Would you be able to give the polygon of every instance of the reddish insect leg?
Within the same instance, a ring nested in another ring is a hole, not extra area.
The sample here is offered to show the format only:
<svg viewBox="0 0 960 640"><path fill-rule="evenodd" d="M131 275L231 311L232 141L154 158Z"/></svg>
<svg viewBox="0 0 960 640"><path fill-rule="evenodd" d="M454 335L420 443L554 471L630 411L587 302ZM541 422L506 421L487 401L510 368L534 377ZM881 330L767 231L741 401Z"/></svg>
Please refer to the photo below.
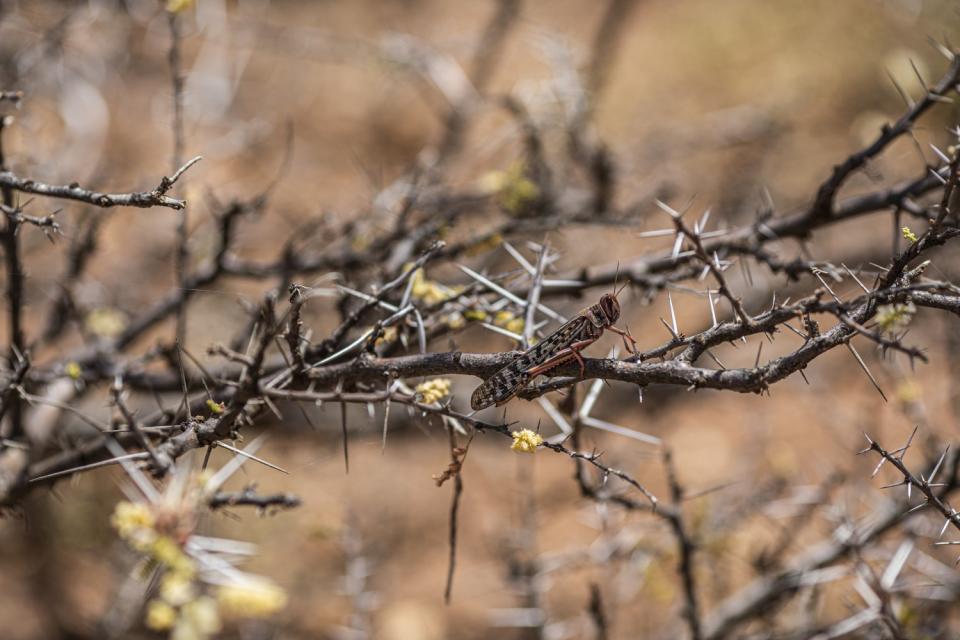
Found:
<svg viewBox="0 0 960 640"><path fill-rule="evenodd" d="M626 350L633 354L637 354L637 347L636 349L637 342L628 331L622 330L612 325L611 325L606 328L618 334L622 337Z"/></svg>
<svg viewBox="0 0 960 640"><path fill-rule="evenodd" d="M595 338L590 338L573 343L559 352L555 355L541 364L527 370L526 374L532 379L547 372L552 369L566 362L572 358L577 360L580 367L580 377L583 378L585 371L585 363L579 352L597 340Z"/></svg>

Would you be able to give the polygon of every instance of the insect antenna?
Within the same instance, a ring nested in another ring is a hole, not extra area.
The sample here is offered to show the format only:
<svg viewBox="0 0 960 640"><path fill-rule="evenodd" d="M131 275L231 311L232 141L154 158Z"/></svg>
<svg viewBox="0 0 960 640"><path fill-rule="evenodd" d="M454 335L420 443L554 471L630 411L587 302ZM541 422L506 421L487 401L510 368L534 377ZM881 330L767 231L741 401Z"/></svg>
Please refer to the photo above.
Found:
<svg viewBox="0 0 960 640"><path fill-rule="evenodd" d="M617 288L617 284L619 277L620 264L618 260L617 269L614 284L614 291L613 293L614 297L618 297L619 294L630 282L629 278L626 278L624 284Z"/></svg>

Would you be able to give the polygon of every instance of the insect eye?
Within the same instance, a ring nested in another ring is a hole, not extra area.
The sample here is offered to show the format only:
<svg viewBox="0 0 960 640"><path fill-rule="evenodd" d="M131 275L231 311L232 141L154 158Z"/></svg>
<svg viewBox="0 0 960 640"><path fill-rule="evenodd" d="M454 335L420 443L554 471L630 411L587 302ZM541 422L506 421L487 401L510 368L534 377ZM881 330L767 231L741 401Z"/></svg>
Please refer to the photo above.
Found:
<svg viewBox="0 0 960 640"><path fill-rule="evenodd" d="M602 307L606 316L615 319L619 314L619 305L614 297L606 295L602 300Z"/></svg>

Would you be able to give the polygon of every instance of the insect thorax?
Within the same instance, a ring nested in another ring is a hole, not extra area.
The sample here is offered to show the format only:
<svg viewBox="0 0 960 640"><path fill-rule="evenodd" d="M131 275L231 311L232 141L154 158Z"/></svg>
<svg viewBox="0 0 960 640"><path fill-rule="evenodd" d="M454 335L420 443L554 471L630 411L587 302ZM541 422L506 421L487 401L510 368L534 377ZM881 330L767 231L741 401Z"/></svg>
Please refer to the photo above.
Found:
<svg viewBox="0 0 960 640"><path fill-rule="evenodd" d="M594 304L584 310L583 314L585 315L593 326L597 328L603 328L609 325L610 323L599 304Z"/></svg>

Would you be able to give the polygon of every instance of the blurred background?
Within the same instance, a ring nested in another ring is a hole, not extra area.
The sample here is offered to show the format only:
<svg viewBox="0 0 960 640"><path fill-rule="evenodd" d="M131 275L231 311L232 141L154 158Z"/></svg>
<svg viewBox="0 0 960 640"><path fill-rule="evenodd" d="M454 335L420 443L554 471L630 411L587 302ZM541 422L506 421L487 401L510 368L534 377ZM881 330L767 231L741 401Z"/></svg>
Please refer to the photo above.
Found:
<svg viewBox="0 0 960 640"><path fill-rule="evenodd" d="M522 0L490 65L484 95L517 97L543 130L547 158L566 152L563 123L583 112L616 164L616 207L639 210L641 223L631 228L569 225L548 233L562 274L668 249L673 240L642 234L670 226L652 199L711 213L716 229L747 224L766 208L788 213L810 202L834 165L868 143L906 107L891 77L914 99L948 64L927 40L958 38L956 4L947 0L668 1L604 2ZM256 425L270 436L260 455L285 467L289 476L249 464L230 484L300 495L302 507L264 518L241 510L213 512L202 524L205 531L258 544L248 566L286 589L289 606L273 620L228 630L226 637L441 639L591 636L591 585L602 585L611 638L683 636L675 546L661 520L582 500L568 458L549 454L519 455L498 435L477 436L464 471L458 558L451 604L444 605L450 485L437 489L432 478L449 464L448 438L435 424L399 413L382 449L379 420L352 415L350 475L341 460L339 410L309 407ZM445 136L449 106L473 90L464 75L501 5L493 0L396 0L366 1L200 0L180 14L185 91L184 157L204 156L185 178L192 259L197 266L215 250L215 203L256 196L274 182L268 208L240 223L235 253L250 261L270 259L311 220L356 223L355 243L385 225L395 182L434 157ZM684 506L701 551L697 567L705 612L758 574L758 557L792 530L786 557L834 534L841 514L859 518L885 498L871 475L876 459L856 458L865 431L895 449L918 424L926 435L957 433L957 318L920 313L911 332L912 343L929 350L930 364L917 368L861 348L890 401L882 400L847 350L835 349L795 376L759 395L649 387L639 404L635 387L614 383L603 389L594 416L658 438L670 448L689 499ZM55 183L77 182L110 191L152 189L174 166L167 15L158 1L0 2L0 88L25 92L4 137L5 162L20 175ZM4 638L88 638L113 608L134 563L108 522L125 480L107 468L30 494L22 510L0 521L0 627ZM68 239L91 216L103 216L99 248L75 294L83 307L123 322L173 286L177 216L164 208L99 211L67 201L59 218ZM524 145L515 121L500 107L482 104L456 152L442 157L445 185L480 192L515 167ZM257 303L265 283L230 277L193 295L187 345L198 356L248 322L244 303ZM896 228L889 214L853 220L815 235L803 249L816 258L856 265L888 261ZM845 196L923 173L928 141L942 141L956 121L956 107L944 105L916 132L922 148L903 138L844 189ZM28 333L38 333L66 265L63 246L32 232L22 238L28 273ZM590 430L583 445L605 451L606 463L629 472L657 495L669 494L658 447L638 439ZM625 320L644 349L670 339L659 319L671 317L666 298L627 291L621 298ZM817 283L734 269L730 283L752 312L769 307L772 297L807 294ZM710 324L703 298L673 290L679 328L692 333ZM816 605L823 620L842 618L858 599L848 581L836 581ZM454 339L464 351L507 351L511 341L473 326ZM311 300L306 323L317 337L339 324L336 298ZM554 567L536 576L541 621L525 619L530 585L517 577L530 557ZM715 351L727 366L752 366L761 337ZM556 433L539 404L514 400L508 417ZM451 230L451 241L482 234L497 214L493 209ZM77 330L33 358L50 363L84 342ZM504 268L512 259L496 250L465 260L475 269ZM476 379L454 379L454 404L465 410ZM458 269L447 265L428 274L448 286L467 282ZM797 347L800 338L788 335L764 347L764 359ZM164 323L130 348L142 353L172 330ZM592 292L581 300L551 299L568 316L596 299ZM950 574L953 557L924 543L923 553ZM339 239L306 234L299 248L314 252ZM105 400L95 395L83 410L109 417ZM609 335L589 351L597 358L617 343ZM615 537L622 545L610 558L602 545ZM592 93L588 107L577 102L584 82ZM782 248L784 260L801 253L794 243ZM447 337L430 350L450 350Z"/></svg>

